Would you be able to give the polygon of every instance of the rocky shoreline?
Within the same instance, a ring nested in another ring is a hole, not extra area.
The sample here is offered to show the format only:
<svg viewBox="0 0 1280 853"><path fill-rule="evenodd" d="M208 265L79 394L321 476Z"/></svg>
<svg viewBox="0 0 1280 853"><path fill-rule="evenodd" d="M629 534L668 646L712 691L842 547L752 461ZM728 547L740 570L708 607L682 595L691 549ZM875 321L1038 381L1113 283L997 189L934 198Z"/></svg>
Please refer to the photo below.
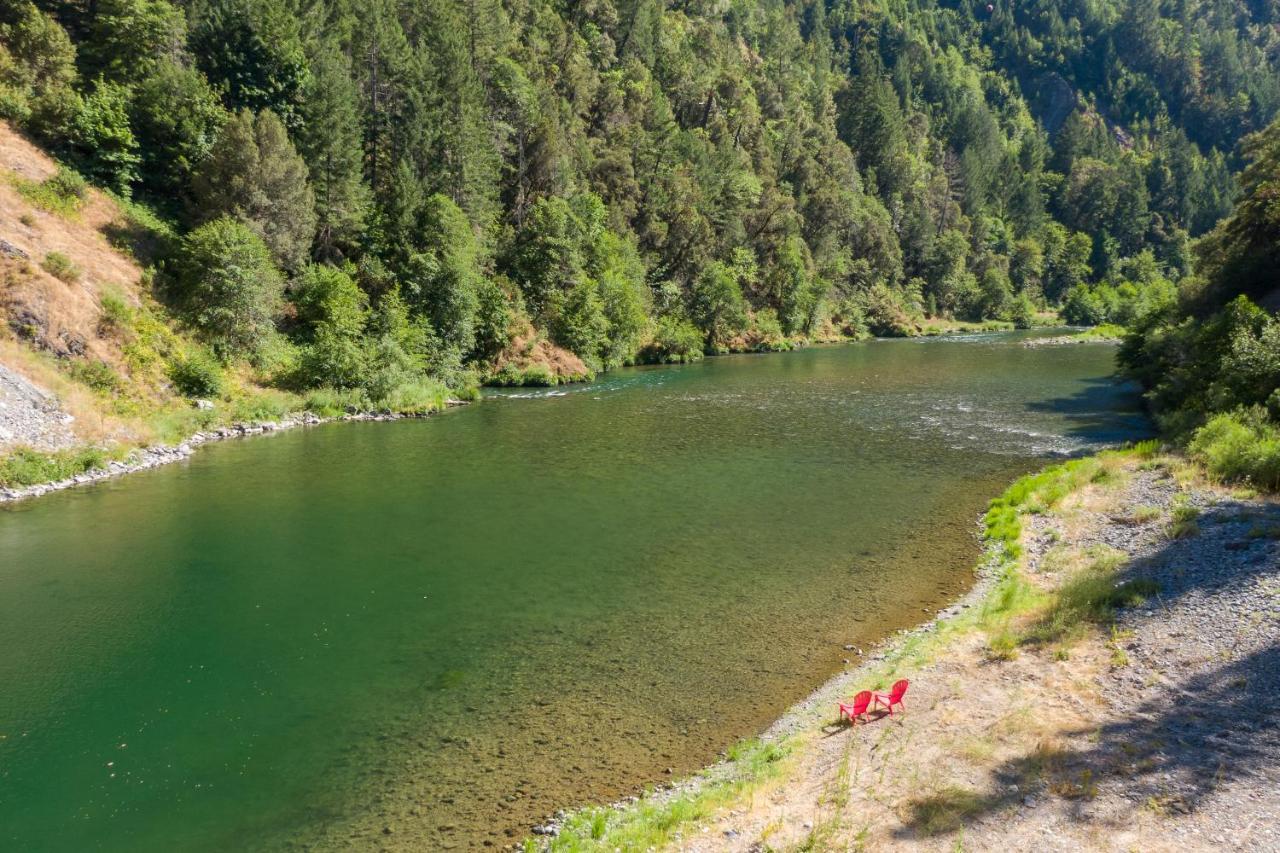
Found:
<svg viewBox="0 0 1280 853"><path fill-rule="evenodd" d="M1064 335L1029 339L1022 342L1022 346L1029 348L1036 348L1048 346L1056 346L1105 343L1121 343L1121 339L1117 337L1103 336L1091 336L1081 333L1070 335Z"/></svg>
<svg viewBox="0 0 1280 853"><path fill-rule="evenodd" d="M201 446L214 442L279 432L300 427L307 427L337 422L373 421L378 422L425 418L438 413L353 412L334 417L322 417L310 412L302 412L276 421L244 422L198 432L177 445L157 445L132 451L124 460L111 460L106 466L61 480L15 488L0 488L0 504L38 497L54 492L91 484L181 461L189 457ZM451 399L446 401L446 409L466 405L466 401Z"/></svg>

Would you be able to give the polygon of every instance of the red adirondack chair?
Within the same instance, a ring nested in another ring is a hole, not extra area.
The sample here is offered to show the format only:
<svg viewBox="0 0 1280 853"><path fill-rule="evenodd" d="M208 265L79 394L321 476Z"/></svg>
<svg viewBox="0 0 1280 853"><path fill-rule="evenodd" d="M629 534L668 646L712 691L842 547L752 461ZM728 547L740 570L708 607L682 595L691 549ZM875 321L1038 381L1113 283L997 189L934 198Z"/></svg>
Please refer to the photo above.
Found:
<svg viewBox="0 0 1280 853"><path fill-rule="evenodd" d="M839 712L838 719L847 717L852 725L858 716L866 717L869 704L871 703L873 696L872 691L864 690L855 695L850 703L838 703Z"/></svg>
<svg viewBox="0 0 1280 853"><path fill-rule="evenodd" d="M872 700L875 707L882 707L888 709L889 715L893 715L893 707L896 703L904 711L906 710L901 699L909 687L909 682L906 678L894 683L888 693L881 693L877 692L872 694Z"/></svg>

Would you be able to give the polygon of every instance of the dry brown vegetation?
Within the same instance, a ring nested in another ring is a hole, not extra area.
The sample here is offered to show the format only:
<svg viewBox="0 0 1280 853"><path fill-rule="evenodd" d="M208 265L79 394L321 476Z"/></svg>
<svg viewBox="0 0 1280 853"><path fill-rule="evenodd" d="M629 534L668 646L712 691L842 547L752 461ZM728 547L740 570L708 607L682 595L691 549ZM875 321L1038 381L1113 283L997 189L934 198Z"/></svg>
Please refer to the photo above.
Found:
<svg viewBox="0 0 1280 853"><path fill-rule="evenodd" d="M113 337L99 334L102 295L109 290L135 305L140 304L142 270L135 261L111 245L107 236L124 218L114 200L90 188L73 216L43 209L21 193L15 182L40 183L56 174L58 165L6 124L0 122L0 224L0 236L27 257L0 256L0 305L10 332L39 348L62 357L95 358L122 367L120 345ZM65 256L79 272L74 281L63 281L41 267L41 261L51 254Z"/></svg>
<svg viewBox="0 0 1280 853"><path fill-rule="evenodd" d="M543 372L558 382L578 381L591 375L591 371L577 355L552 343L544 334L539 332L526 320L523 327L514 334L510 343L495 358L492 372L496 375L502 374L504 370L522 375L532 371Z"/></svg>

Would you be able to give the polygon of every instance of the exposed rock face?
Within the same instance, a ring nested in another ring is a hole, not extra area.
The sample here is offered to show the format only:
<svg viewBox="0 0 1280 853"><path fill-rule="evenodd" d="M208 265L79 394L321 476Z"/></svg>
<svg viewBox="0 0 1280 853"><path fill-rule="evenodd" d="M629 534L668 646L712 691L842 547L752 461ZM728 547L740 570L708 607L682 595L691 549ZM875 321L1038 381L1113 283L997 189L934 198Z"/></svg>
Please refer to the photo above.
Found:
<svg viewBox="0 0 1280 853"><path fill-rule="evenodd" d="M62 411L54 397L15 372L0 364L0 448L23 445L45 450L54 450L70 446L75 442L70 428L71 416Z"/></svg>

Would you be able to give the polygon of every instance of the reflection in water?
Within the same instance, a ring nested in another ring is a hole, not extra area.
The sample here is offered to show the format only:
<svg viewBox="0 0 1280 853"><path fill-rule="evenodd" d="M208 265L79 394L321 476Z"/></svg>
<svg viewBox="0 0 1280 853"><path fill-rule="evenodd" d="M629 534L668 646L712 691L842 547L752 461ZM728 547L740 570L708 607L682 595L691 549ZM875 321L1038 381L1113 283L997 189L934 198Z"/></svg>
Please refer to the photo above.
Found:
<svg viewBox="0 0 1280 853"><path fill-rule="evenodd" d="M427 848L507 840L558 807L619 794L703 764L736 738L755 732L841 666L843 643L867 644L963 591L976 551L973 523L988 497L1048 456L1073 454L1142 432L1131 392L1107 380L1113 350L1105 346L1025 349L1004 338L882 342L764 357L731 357L685 367L621 371L589 386L507 393L430 421L330 426L203 449L190 463L32 502L0 517L0 845L20 849L196 850L361 843Z"/></svg>

